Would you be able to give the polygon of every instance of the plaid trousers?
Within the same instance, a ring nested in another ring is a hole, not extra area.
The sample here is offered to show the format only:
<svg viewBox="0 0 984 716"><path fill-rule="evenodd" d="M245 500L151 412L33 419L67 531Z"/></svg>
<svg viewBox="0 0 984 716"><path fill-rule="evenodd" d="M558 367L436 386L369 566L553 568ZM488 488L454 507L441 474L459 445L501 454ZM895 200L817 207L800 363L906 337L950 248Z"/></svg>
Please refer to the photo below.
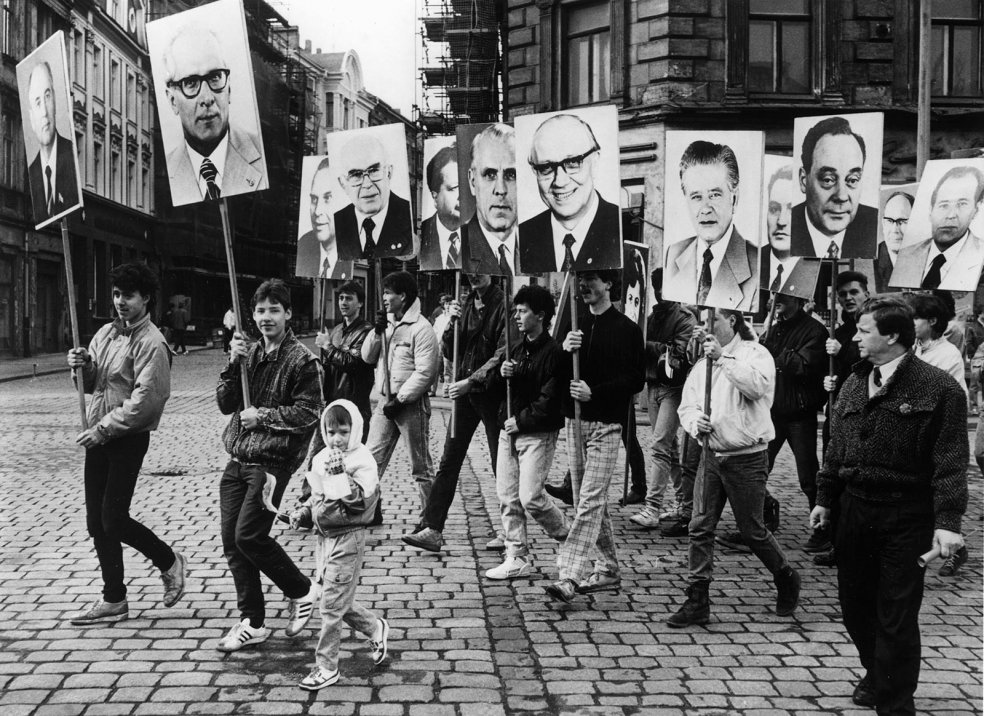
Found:
<svg viewBox="0 0 984 716"><path fill-rule="evenodd" d="M591 563L597 551L598 560L594 560L594 570L618 577L619 571L611 521L608 509L608 490L615 467L621 436L621 426L616 423L581 421L582 444L576 445L574 434L574 421L568 419L565 430L568 458L572 481L575 515L567 538L561 546L558 557L559 575L561 579L571 579L580 584L592 571Z"/></svg>

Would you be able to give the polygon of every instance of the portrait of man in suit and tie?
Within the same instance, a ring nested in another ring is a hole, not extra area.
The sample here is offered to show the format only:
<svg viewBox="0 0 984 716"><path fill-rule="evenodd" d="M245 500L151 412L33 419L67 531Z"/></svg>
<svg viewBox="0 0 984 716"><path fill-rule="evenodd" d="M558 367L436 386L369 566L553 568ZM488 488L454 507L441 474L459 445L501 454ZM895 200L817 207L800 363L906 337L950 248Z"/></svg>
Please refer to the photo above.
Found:
<svg viewBox="0 0 984 716"><path fill-rule="evenodd" d="M311 163L315 165L308 195L308 204L307 209L310 220L311 229L298 237L295 275L300 276L342 280L352 278L353 262L339 260L335 233L333 212L331 207L333 186L336 186L328 157L304 157L302 176L306 176ZM303 227L303 213L305 209L302 196L301 209L302 215L297 223Z"/></svg>
<svg viewBox="0 0 984 716"><path fill-rule="evenodd" d="M984 257L984 241L980 234L983 222L976 222L984 199L984 160L939 160L927 162L903 245L890 280L890 286L898 287L968 291L976 291ZM927 204L931 236L925 239L925 221L916 222L914 218L926 212ZM925 195L931 186L932 190L927 203Z"/></svg>
<svg viewBox="0 0 984 716"><path fill-rule="evenodd" d="M853 115L851 122L838 116L824 118L812 125L805 133L800 157L799 186L806 199L792 208L791 220L791 256L814 258L875 258L879 232L876 180L880 179L882 130L882 114ZM866 142L865 137L852 127L852 122L865 125L868 136L877 138L877 142ZM798 118L795 122L797 136L811 119ZM865 167L869 167L873 177L865 182ZM867 197L872 205L861 203Z"/></svg>
<svg viewBox="0 0 984 716"><path fill-rule="evenodd" d="M881 215L882 239L878 245L874 267L876 290L879 294L888 290L892 273L904 240L904 236L915 199L912 193L904 190L887 187L888 195L884 202Z"/></svg>
<svg viewBox="0 0 984 716"><path fill-rule="evenodd" d="M148 23L147 29L158 99L163 143L173 206L179 206L267 189L268 181L246 35L242 6L236 2L220 1Z"/></svg>
<svg viewBox="0 0 984 716"><path fill-rule="evenodd" d="M569 251L573 259L573 270L579 271L621 268L622 256L620 208L604 198L599 189L602 161L618 161L617 145L603 148L591 123L576 113L559 113L544 119L533 132L527 157L528 172L534 178L540 200L546 209L519 223L519 262L522 273L540 273L565 270L565 260ZM610 120L608 116L597 114L598 125ZM617 175L611 196L617 191ZM528 117L517 118L517 126Z"/></svg>
<svg viewBox="0 0 984 716"><path fill-rule="evenodd" d="M450 139L451 143L440 146L426 164L425 175L428 190L435 209L432 215L421 222L420 243L418 262L421 271L453 270L461 268L461 244L457 147L452 138L425 139L425 153L431 143L445 143Z"/></svg>
<svg viewBox="0 0 984 716"><path fill-rule="evenodd" d="M59 32L43 44L17 67L17 73L22 96L21 100L28 122L24 123L25 147L27 154L29 183L34 211L35 225L39 228L81 206L77 157L74 142L71 138L72 126L70 104L67 91L67 75L64 57L64 35ZM58 131L59 123L65 133Z"/></svg>
<svg viewBox="0 0 984 716"><path fill-rule="evenodd" d="M381 258L412 255L414 251L412 215L409 201L393 191L394 159L398 150L404 154L403 165L405 169L405 144L403 127L399 125L388 125L384 127L344 132L338 152L338 184L351 203L336 211L334 217L340 257L344 260ZM391 153L381 137L391 127L400 135ZM404 170L402 179L405 185L409 185L408 176Z"/></svg>
<svg viewBox="0 0 984 716"><path fill-rule="evenodd" d="M709 306L749 312L754 311L759 287L759 252L757 243L745 239L735 224L734 218L739 199L740 172L736 154L730 146L697 139L688 145L679 158L679 179L687 214L692 226L693 235L668 245L664 262L664 281L663 294L666 299L701 306ZM669 158L666 187L670 186L670 162ZM761 147L761 133L754 133L758 142ZM670 140L668 135L667 151L670 158ZM673 224L682 221L673 216ZM672 234L680 230L674 225ZM753 187L757 182L750 178Z"/></svg>

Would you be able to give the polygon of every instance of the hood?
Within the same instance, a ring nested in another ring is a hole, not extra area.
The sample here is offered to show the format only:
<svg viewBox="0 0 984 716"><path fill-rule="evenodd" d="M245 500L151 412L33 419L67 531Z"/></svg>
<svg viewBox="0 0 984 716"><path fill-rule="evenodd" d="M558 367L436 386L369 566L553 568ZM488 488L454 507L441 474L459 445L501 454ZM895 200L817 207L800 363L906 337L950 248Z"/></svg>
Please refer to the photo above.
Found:
<svg viewBox="0 0 984 716"><path fill-rule="evenodd" d="M328 441L326 425L327 410L334 406L339 406L346 410L349 414L352 426L348 445L344 452L348 452L358 447L361 443L361 439L363 431L363 419L356 405L351 401L344 399L339 399L333 401L326 407L321 416L320 427L322 438L327 446Z"/></svg>

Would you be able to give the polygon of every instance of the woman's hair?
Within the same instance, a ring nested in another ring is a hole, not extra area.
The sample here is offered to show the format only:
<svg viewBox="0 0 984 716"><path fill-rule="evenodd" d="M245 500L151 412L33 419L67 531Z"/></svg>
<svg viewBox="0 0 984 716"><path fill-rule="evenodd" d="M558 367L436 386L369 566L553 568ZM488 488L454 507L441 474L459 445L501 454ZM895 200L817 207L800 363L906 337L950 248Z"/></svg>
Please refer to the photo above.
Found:
<svg viewBox="0 0 984 716"><path fill-rule="evenodd" d="M931 334L934 339L942 336L953 316L943 301L939 297L927 294L910 294L907 299L916 317L931 321L935 318L935 323L930 324Z"/></svg>
<svg viewBox="0 0 984 716"><path fill-rule="evenodd" d="M125 292L137 292L148 299L148 311L154 308L159 287L159 281L157 276L144 262L131 262L118 265L108 272L111 285Z"/></svg>
<svg viewBox="0 0 984 716"><path fill-rule="evenodd" d="M352 418L350 412L340 405L332 405L325 409L324 421L325 425L332 428L345 427L352 427Z"/></svg>

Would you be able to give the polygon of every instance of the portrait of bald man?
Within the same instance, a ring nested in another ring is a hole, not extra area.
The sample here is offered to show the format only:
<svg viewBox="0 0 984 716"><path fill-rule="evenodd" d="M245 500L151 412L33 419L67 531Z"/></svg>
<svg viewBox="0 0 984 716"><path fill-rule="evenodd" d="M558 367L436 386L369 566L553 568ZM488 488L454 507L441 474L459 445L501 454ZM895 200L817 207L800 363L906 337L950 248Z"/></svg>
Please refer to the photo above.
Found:
<svg viewBox="0 0 984 716"><path fill-rule="evenodd" d="M352 203L335 212L334 219L340 258L344 260L365 259L411 255L414 251L411 207L409 201L392 192L393 164L381 139L375 134L357 132L341 146L338 155L338 185Z"/></svg>
<svg viewBox="0 0 984 716"><path fill-rule="evenodd" d="M305 165L310 161L317 161L308 196L308 207L311 229L299 237L297 245L297 254L295 275L300 276L342 280L352 278L353 265L351 261L343 261L339 259L334 226L334 218L330 206L332 199L332 191L335 184L330 168L329 157L305 157Z"/></svg>
<svg viewBox="0 0 984 716"><path fill-rule="evenodd" d="M527 162L535 178L540 197L547 210L519 224L520 267L523 273L539 273L564 270L566 251L568 244L574 259L573 270L621 268L622 255L619 208L602 197L595 186L602 151L591 125L575 114L558 114L547 119L535 130Z"/></svg>
<svg viewBox="0 0 984 716"><path fill-rule="evenodd" d="M160 65L155 67L155 82L163 80L167 106L181 125L180 139L175 139L177 132L162 130L172 204L178 206L267 189L268 181L257 109L252 100L252 79L245 36L241 40L245 61L235 62L239 76L230 65L232 42L228 39L237 35L225 29L220 33L210 29L209 17L200 14L207 9L213 14L220 2L181 13L181 20L163 39L160 54ZM152 32L152 27L176 16L148 24L148 38L161 37L162 31ZM167 121L168 113L163 107L160 111L162 125ZM232 100L233 86L239 87L236 102ZM195 21L188 17L195 13Z"/></svg>

